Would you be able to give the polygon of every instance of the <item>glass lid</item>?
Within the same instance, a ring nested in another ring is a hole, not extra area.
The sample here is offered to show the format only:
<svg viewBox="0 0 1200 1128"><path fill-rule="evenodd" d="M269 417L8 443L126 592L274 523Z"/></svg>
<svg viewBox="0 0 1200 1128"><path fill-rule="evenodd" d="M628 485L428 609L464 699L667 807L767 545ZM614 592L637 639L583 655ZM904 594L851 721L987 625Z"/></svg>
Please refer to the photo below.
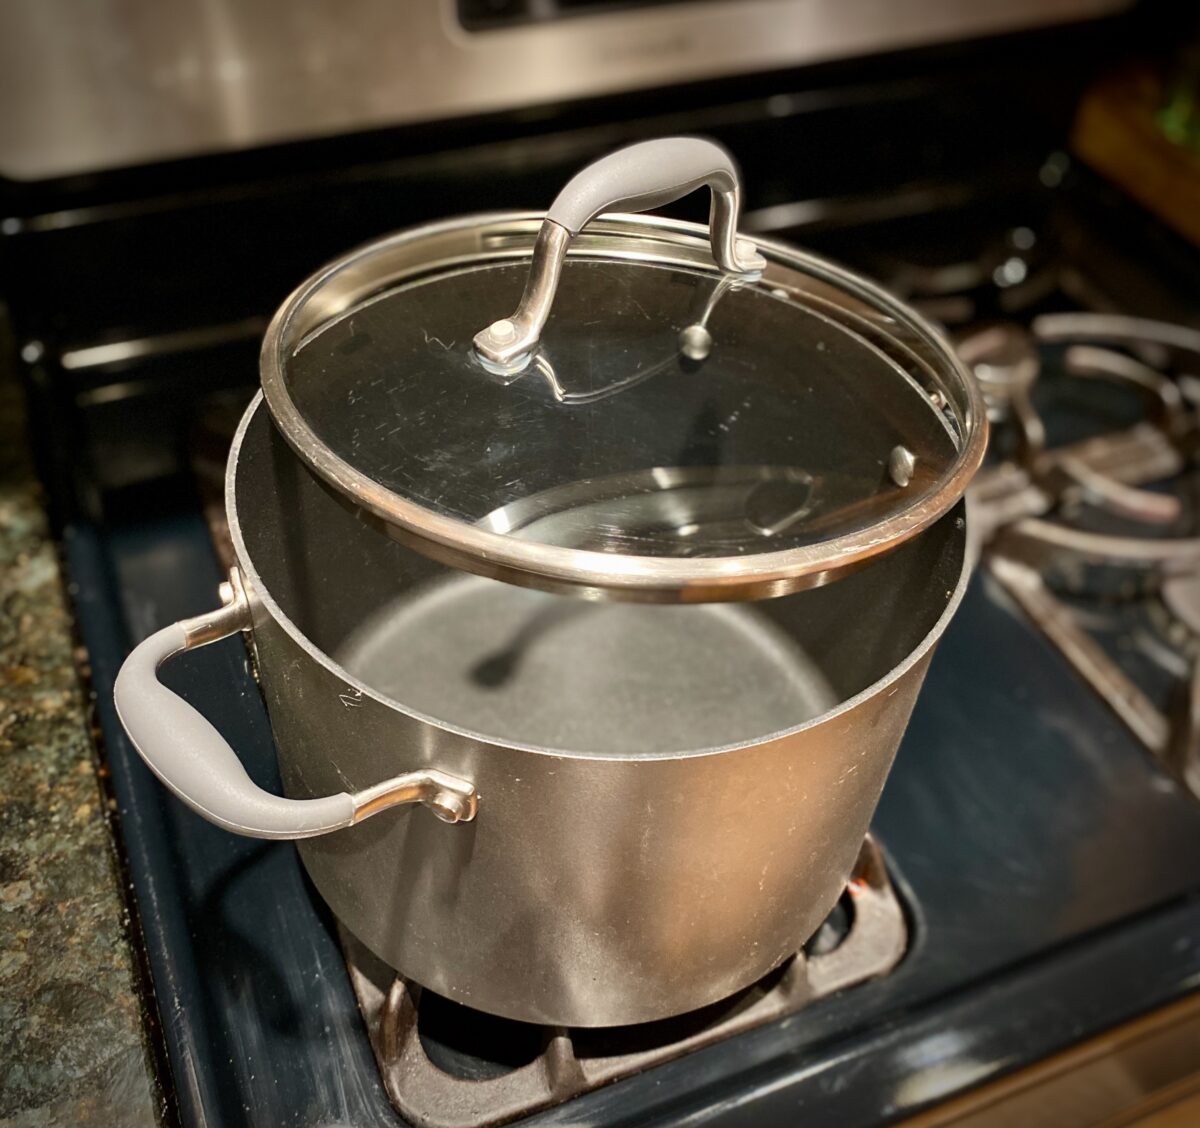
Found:
<svg viewBox="0 0 1200 1128"><path fill-rule="evenodd" d="M330 267L297 291L272 322L263 350L263 387L273 417L295 450L332 486L411 546L464 569L527 585L607 597L673 601L761 598L822 583L926 528L958 500L983 451L983 417L973 385L939 336L893 299L834 265L766 244L764 261L736 232L737 184L728 155L707 141L683 138L634 146L588 168L569 184L545 217L485 216L416 230L365 248ZM632 216L592 218L611 207L652 207L703 183L713 188L712 228Z"/></svg>

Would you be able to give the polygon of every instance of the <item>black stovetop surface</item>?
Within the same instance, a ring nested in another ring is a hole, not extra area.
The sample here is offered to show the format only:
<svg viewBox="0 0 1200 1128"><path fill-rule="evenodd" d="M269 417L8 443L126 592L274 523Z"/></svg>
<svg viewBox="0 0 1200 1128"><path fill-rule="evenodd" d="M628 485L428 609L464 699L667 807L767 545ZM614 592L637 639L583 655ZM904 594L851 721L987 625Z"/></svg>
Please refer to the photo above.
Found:
<svg viewBox="0 0 1200 1128"><path fill-rule="evenodd" d="M36 425L92 676L126 860L180 1120L190 1125L396 1126L358 1012L332 921L306 880L293 846L236 839L192 815L149 775L116 721L110 690L129 646L166 623L213 608L221 576L207 524L173 429L187 424L190 396L252 382L259 320L320 258L378 232L444 213L545 200L584 156L647 132L704 131L720 136L744 162L752 210L844 192L852 220L818 219L795 240L885 275L888 260L944 267L1019 223L1054 235L1053 251L1116 308L1173 319L1199 317L1200 257L1086 175L1051 192L1038 166L1064 135L1078 85L1056 39L1019 44L1022 83L1013 84L1013 55L965 56L935 83L905 61L870 67L869 79L834 96L800 86L782 118L779 100L731 102L698 117L691 92L642 121L601 121L508 122L505 142L474 136L458 150L392 157L389 138L367 138L365 163L332 176L288 168L289 153L263 155L273 178L237 191L171 194L176 180L227 172L222 162L166 170L152 206L122 202L146 177L88 187L57 211L13 196L24 217L5 246L11 312L27 362ZM896 971L789 1017L540 1113L530 1123L595 1126L869 1124L903 1116L1200 988L1200 805L1176 787L1004 595L980 573L938 650L873 825L911 917L911 947ZM239 639L180 656L164 678L216 723L262 786L279 787L269 724ZM119 364L66 365L72 348L153 337L159 350ZM875 202L918 207L932 184L952 183L948 195L909 217L878 223ZM753 87L754 100L783 88L774 77ZM196 337L172 336L198 324L221 330Z"/></svg>
<svg viewBox="0 0 1200 1128"><path fill-rule="evenodd" d="M858 1124L901 1115L1030 1061L1200 986L1200 806L1177 789L986 577L979 574L936 656L874 824L912 917L913 936L906 959L892 975L815 1005L802 1013L615 1084L532 1118L541 1124L792 1124L802 1112L815 1123ZM182 1119L205 1124L397 1125L382 1089L329 916L306 881L293 846L241 840L208 825L169 796L147 772L117 725L111 704L111 682L128 645L164 624L211 607L220 577L207 527L199 511L66 529L66 551L93 679ZM278 787L268 720L238 639L181 657L166 678L219 726L260 783Z"/></svg>

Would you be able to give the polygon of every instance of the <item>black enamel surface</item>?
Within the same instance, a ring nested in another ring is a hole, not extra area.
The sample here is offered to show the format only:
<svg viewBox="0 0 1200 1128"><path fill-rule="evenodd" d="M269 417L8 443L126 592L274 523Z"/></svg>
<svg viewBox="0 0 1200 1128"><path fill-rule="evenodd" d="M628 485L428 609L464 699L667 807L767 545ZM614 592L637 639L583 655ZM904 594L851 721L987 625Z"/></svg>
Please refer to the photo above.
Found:
<svg viewBox="0 0 1200 1128"><path fill-rule="evenodd" d="M760 1029L540 1115L539 1123L787 1124L803 1108L819 1122L869 1123L921 1107L1200 985L1200 807L1175 789L1030 627L978 578L935 660L875 823L914 915L915 943L898 971L779 1025ZM99 534L87 526L72 529L66 543L96 686L183 1117L186 1123L396 1124L384 1099L328 919L304 879L293 847L234 839L189 814L151 779L114 725L107 690L127 643L169 620L210 607L218 578L205 527L197 514ZM236 640L187 656L167 676L235 742L257 780L276 782L264 710Z"/></svg>

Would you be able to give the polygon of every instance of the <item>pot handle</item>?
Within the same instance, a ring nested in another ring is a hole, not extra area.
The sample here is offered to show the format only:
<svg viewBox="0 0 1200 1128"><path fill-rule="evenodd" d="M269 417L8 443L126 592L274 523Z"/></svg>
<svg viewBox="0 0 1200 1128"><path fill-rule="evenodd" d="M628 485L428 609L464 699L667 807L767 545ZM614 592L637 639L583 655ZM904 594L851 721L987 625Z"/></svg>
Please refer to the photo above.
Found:
<svg viewBox="0 0 1200 1128"><path fill-rule="evenodd" d="M737 224L740 211L740 184L736 166L728 152L716 143L699 137L672 137L632 144L600 159L581 170L562 189L547 212L534 247L530 273L519 307L510 318L498 320L474 336L475 350L484 363L510 372L523 368L536 345L549 314L570 239L599 213L613 210L646 211L679 198L704 185L711 189L710 231L714 260L727 273L749 276L761 274L767 264L750 241L737 239Z"/></svg>
<svg viewBox="0 0 1200 1128"><path fill-rule="evenodd" d="M284 798L260 789L251 779L230 746L201 714L157 679L157 669L170 657L251 628L248 601L235 568L229 584L222 584L224 607L165 627L138 644L123 663L113 690L118 715L138 753L157 778L190 808L215 825L244 836L267 839L298 839L320 835L353 825L392 806L421 802L441 820L452 823L473 820L478 799L472 784L432 768L399 775L363 791L302 800Z"/></svg>

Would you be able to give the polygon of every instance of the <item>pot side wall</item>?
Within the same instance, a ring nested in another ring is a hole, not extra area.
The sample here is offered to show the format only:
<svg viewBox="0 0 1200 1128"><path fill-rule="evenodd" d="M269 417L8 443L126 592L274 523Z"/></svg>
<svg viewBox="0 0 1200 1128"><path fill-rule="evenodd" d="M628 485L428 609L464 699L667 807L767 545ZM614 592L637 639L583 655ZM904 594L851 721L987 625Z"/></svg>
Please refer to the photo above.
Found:
<svg viewBox="0 0 1200 1128"><path fill-rule="evenodd" d="M416 767L435 767L473 781L481 797L475 822L446 826L421 806L388 811L359 826L298 844L317 889L348 928L382 959L422 985L471 1007L531 1023L606 1027L651 1020L701 1007L750 984L795 952L820 924L845 887L929 663L930 653L875 695L821 723L780 739L710 755L646 760L556 756L476 741L415 719L360 692L308 655L255 599L255 647L287 794L298 799L362 788Z"/></svg>

